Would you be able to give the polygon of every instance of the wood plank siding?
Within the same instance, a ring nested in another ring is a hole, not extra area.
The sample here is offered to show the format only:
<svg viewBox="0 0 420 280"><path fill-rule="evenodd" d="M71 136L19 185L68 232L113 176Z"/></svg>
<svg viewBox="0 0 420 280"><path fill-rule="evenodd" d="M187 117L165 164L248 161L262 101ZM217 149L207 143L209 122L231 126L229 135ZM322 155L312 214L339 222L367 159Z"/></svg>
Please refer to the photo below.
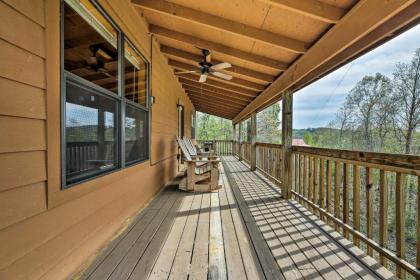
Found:
<svg viewBox="0 0 420 280"><path fill-rule="evenodd" d="M60 152L60 121L59 44L59 0L37 0L31 1L5 0L0 2L0 235L0 279L61 279L66 277L107 241L124 222L148 203L177 172L176 147L174 139L177 132L177 101L185 105L185 132L189 137L191 112L195 109L167 64L167 60L160 52L160 47L156 42L152 43L144 21L127 1L98 1L150 62L153 55L152 90L156 99L151 116L151 139L150 160L63 191L60 186Z"/></svg>

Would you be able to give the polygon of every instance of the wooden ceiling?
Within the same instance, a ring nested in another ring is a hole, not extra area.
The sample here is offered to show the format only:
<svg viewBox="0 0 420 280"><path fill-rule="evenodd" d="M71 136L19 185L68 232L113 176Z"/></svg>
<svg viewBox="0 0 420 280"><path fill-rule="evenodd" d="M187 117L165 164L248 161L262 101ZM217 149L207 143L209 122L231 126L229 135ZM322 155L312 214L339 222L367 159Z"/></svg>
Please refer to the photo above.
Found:
<svg viewBox="0 0 420 280"><path fill-rule="evenodd" d="M394 36L397 32L418 21L420 4L414 0L307 0L303 1L289 0L170 0L130 0L149 24L150 33L154 34L160 44L160 50L168 57L168 62L197 110L237 121L244 119L252 112L264 108L281 98L281 93L287 90L295 90L310 83L375 45ZM210 49L213 64L228 62L233 66L222 71L233 76L233 80L227 81L211 75L205 83L198 83L199 74L177 74L182 71L197 70L202 57L201 48Z"/></svg>

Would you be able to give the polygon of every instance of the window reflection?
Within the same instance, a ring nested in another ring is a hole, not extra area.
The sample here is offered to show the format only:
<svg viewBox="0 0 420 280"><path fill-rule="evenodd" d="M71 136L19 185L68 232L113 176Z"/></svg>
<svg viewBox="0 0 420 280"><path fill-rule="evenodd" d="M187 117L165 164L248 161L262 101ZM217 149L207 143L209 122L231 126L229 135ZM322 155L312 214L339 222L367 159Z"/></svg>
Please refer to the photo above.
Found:
<svg viewBox="0 0 420 280"><path fill-rule="evenodd" d="M136 103L146 107L147 105L147 90L146 79L147 65L144 60L138 52L127 42L125 42L125 82L124 97Z"/></svg>
<svg viewBox="0 0 420 280"><path fill-rule="evenodd" d="M117 102L109 98L97 94L85 87L71 82L67 82L66 87L66 146L66 182L69 184L76 182L97 173L117 167L117 157L115 156L116 140L116 124Z"/></svg>
<svg viewBox="0 0 420 280"><path fill-rule="evenodd" d="M68 71L113 92L118 94L118 56L117 43L118 33L100 13L87 1L81 1L71 7L68 3L64 3L64 68ZM76 13L75 9L79 10Z"/></svg>
<svg viewBox="0 0 420 280"><path fill-rule="evenodd" d="M147 159L147 147L146 145L147 141L146 137L147 121L147 112L141 109L130 106L126 106L125 125L125 139L126 161L128 163L134 162L140 160Z"/></svg>

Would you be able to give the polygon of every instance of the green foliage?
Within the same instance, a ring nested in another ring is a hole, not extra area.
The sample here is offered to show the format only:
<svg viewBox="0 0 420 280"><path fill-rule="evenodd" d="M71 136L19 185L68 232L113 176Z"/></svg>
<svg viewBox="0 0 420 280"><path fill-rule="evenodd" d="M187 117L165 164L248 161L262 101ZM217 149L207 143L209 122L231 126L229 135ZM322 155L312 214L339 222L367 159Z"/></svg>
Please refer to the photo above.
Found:
<svg viewBox="0 0 420 280"><path fill-rule="evenodd" d="M281 144L281 117L280 115L281 111L281 107L280 103L276 103L271 106L258 113L256 118L257 124L257 141L259 142Z"/></svg>
<svg viewBox="0 0 420 280"><path fill-rule="evenodd" d="M232 122L229 120L211 115L199 112L197 112L197 139L202 140L231 140L233 136L233 131Z"/></svg>
<svg viewBox="0 0 420 280"><path fill-rule="evenodd" d="M307 133L303 135L303 140L304 138L305 143L311 146L312 146L314 141L313 140L312 134L308 133Z"/></svg>

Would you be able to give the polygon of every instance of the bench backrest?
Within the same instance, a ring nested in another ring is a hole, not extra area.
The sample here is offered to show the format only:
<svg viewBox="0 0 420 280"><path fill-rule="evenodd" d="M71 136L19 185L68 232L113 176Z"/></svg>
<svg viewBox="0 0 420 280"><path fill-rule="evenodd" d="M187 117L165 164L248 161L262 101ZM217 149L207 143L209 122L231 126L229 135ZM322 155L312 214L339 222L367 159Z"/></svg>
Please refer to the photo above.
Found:
<svg viewBox="0 0 420 280"><path fill-rule="evenodd" d="M181 150L185 157L188 161L191 161L192 159L191 155L183 140L178 137L176 137L176 139L180 148L181 148Z"/></svg>
<svg viewBox="0 0 420 280"><path fill-rule="evenodd" d="M183 139L184 142L190 154L190 155L195 156L197 156L198 155L197 150L191 140L191 139L188 138L184 136Z"/></svg>

